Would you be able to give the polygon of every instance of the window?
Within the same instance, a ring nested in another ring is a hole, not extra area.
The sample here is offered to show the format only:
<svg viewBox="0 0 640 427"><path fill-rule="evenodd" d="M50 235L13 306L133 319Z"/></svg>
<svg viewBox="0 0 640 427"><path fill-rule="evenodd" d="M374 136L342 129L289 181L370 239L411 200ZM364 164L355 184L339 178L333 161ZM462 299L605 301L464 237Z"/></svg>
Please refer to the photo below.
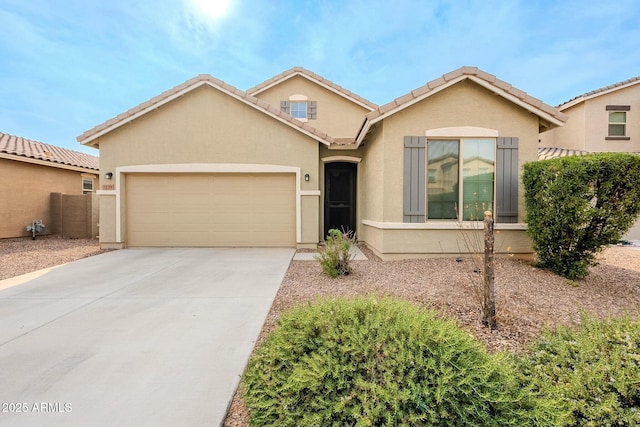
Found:
<svg viewBox="0 0 640 427"><path fill-rule="evenodd" d="M290 105L291 116L297 119L307 119L307 102L291 102Z"/></svg>
<svg viewBox="0 0 640 427"><path fill-rule="evenodd" d="M83 194L93 193L93 179L87 178L83 178L82 181L82 188Z"/></svg>
<svg viewBox="0 0 640 427"><path fill-rule="evenodd" d="M626 136L626 111L610 111L609 115L608 136Z"/></svg>
<svg viewBox="0 0 640 427"><path fill-rule="evenodd" d="M428 171L428 177L429 183L435 183L436 181L436 176L437 170L434 168L429 168Z"/></svg>
<svg viewBox="0 0 640 427"><path fill-rule="evenodd" d="M626 129L627 119L627 112L631 110L629 105L607 105L606 110L608 113L608 130L606 139L611 140L628 140Z"/></svg>
<svg viewBox="0 0 640 427"><path fill-rule="evenodd" d="M299 120L304 121L317 119L317 105L316 101L308 101L306 96L302 95L291 95L288 100L280 102L280 108L282 112L286 113Z"/></svg>
<svg viewBox="0 0 640 427"><path fill-rule="evenodd" d="M427 165L429 173L427 187L427 219L445 219L480 220L484 217L484 210L493 210L494 202L495 146L495 139L462 139L458 140L427 140Z"/></svg>

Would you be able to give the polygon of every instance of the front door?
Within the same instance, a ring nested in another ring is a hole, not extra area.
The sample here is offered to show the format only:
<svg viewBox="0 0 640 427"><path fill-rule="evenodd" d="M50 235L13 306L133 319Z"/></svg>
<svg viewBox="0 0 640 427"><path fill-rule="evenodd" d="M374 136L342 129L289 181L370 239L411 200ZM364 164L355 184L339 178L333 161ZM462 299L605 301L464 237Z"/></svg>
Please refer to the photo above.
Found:
<svg viewBox="0 0 640 427"><path fill-rule="evenodd" d="M354 163L337 162L325 164L325 186L324 209L324 237L326 237L329 229L349 230L356 231L356 214L355 210L356 200L356 187L357 165Z"/></svg>

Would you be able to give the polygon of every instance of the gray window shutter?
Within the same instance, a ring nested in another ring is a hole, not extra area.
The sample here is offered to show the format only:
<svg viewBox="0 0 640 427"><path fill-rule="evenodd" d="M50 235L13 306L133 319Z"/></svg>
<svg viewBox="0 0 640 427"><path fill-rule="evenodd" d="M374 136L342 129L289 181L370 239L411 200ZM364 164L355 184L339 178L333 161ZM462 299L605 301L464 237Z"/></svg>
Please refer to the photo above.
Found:
<svg viewBox="0 0 640 427"><path fill-rule="evenodd" d="M425 222L425 199L426 195L425 164L426 160L425 156L426 138L415 136L404 136L404 189L403 222L408 223L414 223Z"/></svg>
<svg viewBox="0 0 640 427"><path fill-rule="evenodd" d="M316 101L308 101L307 104L307 118L311 120L313 120L317 119L317 105Z"/></svg>
<svg viewBox="0 0 640 427"><path fill-rule="evenodd" d="M281 101L280 103L280 107L281 111L285 113L290 114L290 102L288 101Z"/></svg>
<svg viewBox="0 0 640 427"><path fill-rule="evenodd" d="M519 178L518 155L518 137L497 137L497 144L496 173L496 222L501 223L518 223L518 188Z"/></svg>

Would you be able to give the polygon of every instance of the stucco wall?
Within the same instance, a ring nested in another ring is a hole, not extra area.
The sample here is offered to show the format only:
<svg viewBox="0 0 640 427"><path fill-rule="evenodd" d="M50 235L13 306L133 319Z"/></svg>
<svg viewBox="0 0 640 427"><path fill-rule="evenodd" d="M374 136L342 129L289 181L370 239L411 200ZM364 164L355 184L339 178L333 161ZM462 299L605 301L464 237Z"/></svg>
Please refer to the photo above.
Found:
<svg viewBox="0 0 640 427"><path fill-rule="evenodd" d="M640 152L640 84L597 96L570 107L562 111L570 117L564 126L540 134L541 146L546 146L583 150L595 152ZM630 140L607 140L608 132L608 120L609 116L606 105L620 105L631 106L627 114L626 135Z"/></svg>
<svg viewBox="0 0 640 427"><path fill-rule="evenodd" d="M640 152L640 83L636 85L600 96L590 99L585 102L585 133L586 137L585 148L588 151L592 151L599 152L603 151L622 152ZM608 118L609 114L606 110L607 105L629 105L631 110L627 112L626 136L631 140L606 140L608 132Z"/></svg>
<svg viewBox="0 0 640 427"><path fill-rule="evenodd" d="M0 158L0 181L2 185L0 189L0 238L18 237L31 235L24 228L34 220L42 220L45 225L46 235L51 233L49 226L51 222L50 207L50 194L56 192L70 194L82 194L82 172L69 170Z"/></svg>
<svg viewBox="0 0 640 427"><path fill-rule="evenodd" d="M267 102L276 108L280 107L280 101L287 101L291 95L303 95L308 97L308 101L317 101L317 119L307 121L311 126L334 137L354 137L362 124L365 115L369 110L354 103L339 95L300 76L295 76L281 83L258 94L257 97Z"/></svg>
<svg viewBox="0 0 640 427"><path fill-rule="evenodd" d="M581 150L586 150L585 139L585 113L584 102L562 111L569 116L567 122L562 126L540 133L540 147L554 147Z"/></svg>
<svg viewBox="0 0 640 427"><path fill-rule="evenodd" d="M538 134L538 117L469 80L452 86L383 120L377 129L366 139L364 148L365 154L361 166L361 180L359 190L368 192L361 201L363 223L360 236L375 252L388 259L419 256L450 255L466 251L459 238L460 231L455 224L443 227L442 222L434 221L421 224L411 224L409 228L403 228L404 136L425 136L427 130L457 127L476 127L496 130L501 137L519 137L518 156L520 171L524 163L537 160ZM501 232L497 238L497 248L512 253L531 254L531 243L521 225L514 224ZM520 182L518 208L519 222L523 221L525 213L522 184Z"/></svg>
<svg viewBox="0 0 640 427"><path fill-rule="evenodd" d="M464 81L442 91L413 106L391 116L384 120L383 136L384 142L384 173L383 192L384 202L382 220L388 222L403 222L403 168L404 136L424 136L427 130L450 127L465 126L479 127L497 130L500 137L519 137L519 148L518 153L520 170L525 162L537 161L538 117L470 81ZM522 184L519 188L519 206L518 213L520 222L525 215Z"/></svg>
<svg viewBox="0 0 640 427"><path fill-rule="evenodd" d="M206 85L193 91L99 138L101 169L101 186L115 185L115 179L108 181L103 178L106 172L116 172L116 167L138 165L201 163L261 164L299 167L302 175L310 173L310 182L301 181L301 191L317 191L319 187L318 165L319 161L319 143L271 117ZM315 196L304 196L302 206L302 236L307 240L317 243L317 202L306 200ZM116 241L115 212L115 202L101 203L101 243L108 244ZM122 225L120 238L124 239L126 226L125 217L126 207L122 197L121 211ZM126 175L121 183L121 192L126 191ZM111 195L103 195L103 199L115 197Z"/></svg>

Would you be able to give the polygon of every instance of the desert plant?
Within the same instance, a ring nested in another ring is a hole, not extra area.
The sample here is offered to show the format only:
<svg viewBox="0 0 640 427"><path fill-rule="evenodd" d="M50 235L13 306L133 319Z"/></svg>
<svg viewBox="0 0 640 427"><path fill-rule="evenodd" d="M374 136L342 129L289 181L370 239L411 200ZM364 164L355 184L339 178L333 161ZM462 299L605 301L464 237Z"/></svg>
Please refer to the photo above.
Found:
<svg viewBox="0 0 640 427"><path fill-rule="evenodd" d="M351 246L355 244L355 238L353 232L349 231L342 232L336 229L330 229L326 238L326 244L324 250L314 257L321 265L323 272L331 277L335 278L339 275L348 275L352 273L352 269L350 262L355 255L350 252Z"/></svg>
<svg viewBox="0 0 640 427"><path fill-rule="evenodd" d="M360 297L353 299L329 299L292 309L281 317L275 330L253 356L243 379L244 397L250 413L250 424L256 426L410 426L419 425L442 426L492 426L553 425L553 414L545 419L541 400L529 400L526 388L520 389L512 361L504 354L490 355L467 333L448 320L441 319L432 311L423 310L408 302L389 298Z"/></svg>
<svg viewBox="0 0 640 427"><path fill-rule="evenodd" d="M563 426L640 426L640 320L629 315L601 320L583 314L580 328L561 327L554 331L548 330L533 345L529 354L521 358L523 382L533 387L532 392L541 397L556 399L559 403L558 411L567 415Z"/></svg>
<svg viewBox="0 0 640 427"><path fill-rule="evenodd" d="M528 163L524 165L523 182L525 188L526 220L539 266L573 280L586 277L589 266L596 264L596 254L608 245L616 243L631 226L640 213L640 156L620 153L603 153L585 156L574 156Z"/></svg>
<svg viewBox="0 0 640 427"><path fill-rule="evenodd" d="M32 234L32 240L36 240L36 235L39 234L44 233L45 229L45 225L43 224L42 220L34 220L33 219L32 224L26 226L25 228L27 232L31 232Z"/></svg>

